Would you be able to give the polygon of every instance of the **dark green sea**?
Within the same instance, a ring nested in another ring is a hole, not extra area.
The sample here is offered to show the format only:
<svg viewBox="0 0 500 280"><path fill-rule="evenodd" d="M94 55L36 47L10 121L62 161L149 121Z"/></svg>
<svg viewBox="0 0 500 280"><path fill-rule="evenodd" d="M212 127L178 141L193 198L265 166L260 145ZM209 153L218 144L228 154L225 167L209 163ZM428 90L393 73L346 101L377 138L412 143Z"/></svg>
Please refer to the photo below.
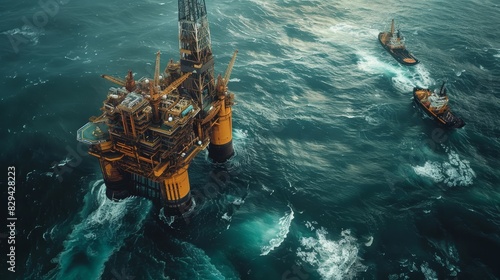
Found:
<svg viewBox="0 0 500 280"><path fill-rule="evenodd" d="M236 155L224 165L214 165L203 151L190 166L189 174L196 205L193 213L183 221L164 216L149 200L134 197L118 202L107 201L98 161L86 154L86 147L76 142L76 132L92 115L97 115L111 83L99 77L102 73L122 77L132 68L136 77L153 76L155 52L162 51L162 70L169 59L179 60L177 1L94 1L58 0L26 1L3 0L0 4L0 185L2 192L0 242L1 258L0 279L103 279L108 280L167 279L500 279L500 3L495 0L360 1L238 0L206 0L217 74L224 72L234 50L240 50L228 85L238 101L233 108L233 139ZM437 88L446 80L452 111L467 122L463 129L442 130L411 103L413 86ZM377 33L388 30L392 18L406 39L406 46L421 62L413 67L400 65L378 44ZM7 214L8 167L15 167L15 273L7 271L10 250Z"/></svg>

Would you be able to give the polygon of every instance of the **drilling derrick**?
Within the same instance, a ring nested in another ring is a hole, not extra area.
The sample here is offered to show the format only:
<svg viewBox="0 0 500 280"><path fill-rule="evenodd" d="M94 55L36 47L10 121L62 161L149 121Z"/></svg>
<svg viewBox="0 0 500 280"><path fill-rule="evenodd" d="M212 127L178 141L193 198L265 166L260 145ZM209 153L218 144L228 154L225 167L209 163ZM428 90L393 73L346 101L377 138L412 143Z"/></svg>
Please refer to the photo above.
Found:
<svg viewBox="0 0 500 280"><path fill-rule="evenodd" d="M235 52L223 77L219 76L216 83L214 76L214 66L205 0L178 0L180 62L170 60L163 73L160 73L160 51L156 56L154 77L135 80L131 70L124 79L106 75L101 76L119 86L110 88L101 109L102 115L98 117L91 117L89 122L78 130L77 140L90 145L89 154L98 158L106 187L106 196L111 199L122 199L132 195L146 197L161 205L169 215L176 215L188 211L192 204L188 172L189 165L195 156L208 146L210 158L217 162L224 162L234 154L232 143L232 114L233 94L227 92L227 85L236 56Z"/></svg>
<svg viewBox="0 0 500 280"><path fill-rule="evenodd" d="M201 113L196 121L196 125L195 130L198 137L203 138L207 137L206 133L210 134L209 157L216 162L223 162L230 158L234 153L232 145L232 114L230 108L226 110L230 105L226 99L227 91L222 92L216 89L214 74L214 60L212 52L211 41L206 9L205 0L179 0L178 4L179 10L179 40L181 72L192 72L193 74L189 79L184 82L184 87L197 102L201 109Z"/></svg>

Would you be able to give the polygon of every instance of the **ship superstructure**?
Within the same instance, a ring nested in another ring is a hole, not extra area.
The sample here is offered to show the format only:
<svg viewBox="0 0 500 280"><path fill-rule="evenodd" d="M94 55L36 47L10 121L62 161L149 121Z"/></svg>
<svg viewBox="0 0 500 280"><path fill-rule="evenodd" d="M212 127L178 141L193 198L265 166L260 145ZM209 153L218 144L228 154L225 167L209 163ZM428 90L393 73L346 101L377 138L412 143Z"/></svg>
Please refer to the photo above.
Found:
<svg viewBox="0 0 500 280"><path fill-rule="evenodd" d="M459 117L454 114L450 109L448 103L449 100L445 86L444 81L438 93L429 89L425 89L417 87L413 88L413 95L414 101L427 115L433 119L440 125L447 128L460 128L464 126L465 122Z"/></svg>
<svg viewBox="0 0 500 280"><path fill-rule="evenodd" d="M133 195L146 197L164 206L168 214L174 215L188 211L192 205L188 172L189 164L198 153L208 147L210 157L216 162L224 162L234 154L232 143L232 110L234 95L227 90L227 84L238 51L234 53L224 76L214 77L214 63L205 0L178 0L180 62L170 61L164 71L160 74L160 51L156 56L154 77L150 78L144 77L136 81L131 70L124 80L103 74L103 77L119 86L110 88L101 109L103 113L98 117L92 117L88 123L78 130L77 140L90 145L89 153L99 159L108 199L120 199Z"/></svg>
<svg viewBox="0 0 500 280"><path fill-rule="evenodd" d="M380 32L378 36L379 41L386 50L399 62L406 65L415 65L419 63L419 62L406 48L404 39L401 35L400 30L395 31L394 23L394 19L392 19L391 24L391 28L389 32Z"/></svg>

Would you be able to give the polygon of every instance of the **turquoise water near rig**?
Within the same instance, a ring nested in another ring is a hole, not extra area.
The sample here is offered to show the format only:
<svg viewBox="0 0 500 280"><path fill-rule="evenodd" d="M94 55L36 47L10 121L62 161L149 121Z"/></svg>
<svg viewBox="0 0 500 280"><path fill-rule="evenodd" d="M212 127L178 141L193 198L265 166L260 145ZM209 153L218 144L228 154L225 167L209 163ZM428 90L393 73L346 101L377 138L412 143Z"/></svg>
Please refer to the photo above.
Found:
<svg viewBox="0 0 500 280"><path fill-rule="evenodd" d="M116 203L106 200L99 165L76 140L76 130L97 114L111 84L100 77L104 73L123 77L130 68L139 76L152 76L156 50L162 51L162 68L170 58L178 60L177 1L59 1L45 9L36 1L5 1L1 2L0 59L1 63L0 130L2 177L2 195L6 197L7 166L16 167L16 273L11 273L2 265L0 279L491 279L499 279L498 253L500 249L500 139L500 30L500 9L498 1L391 1L206 0L217 73L223 73L234 49L240 50L229 84L237 99L233 114L235 157L220 167L211 163L203 151L189 169L196 210L183 222L164 217L148 200L132 197ZM414 86L437 88L446 79L452 110L466 121L464 129L444 132L412 105L411 92ZM399 65L377 42L378 32L388 30L393 17L405 37L408 49L422 62L415 67ZM8 252L5 238L1 239L2 261Z"/></svg>

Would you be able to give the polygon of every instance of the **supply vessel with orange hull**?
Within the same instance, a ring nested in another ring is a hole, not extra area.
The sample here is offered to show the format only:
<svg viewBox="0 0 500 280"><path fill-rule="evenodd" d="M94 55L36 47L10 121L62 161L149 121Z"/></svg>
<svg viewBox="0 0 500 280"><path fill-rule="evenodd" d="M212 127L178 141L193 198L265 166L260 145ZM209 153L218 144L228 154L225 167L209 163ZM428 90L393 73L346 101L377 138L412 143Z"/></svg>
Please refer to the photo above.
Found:
<svg viewBox="0 0 500 280"><path fill-rule="evenodd" d="M145 77L135 80L131 70L124 80L103 74L102 77L118 85L110 88L101 109L103 113L98 117L91 117L89 122L77 131L77 140L90 145L88 153L99 160L108 199L122 199L132 195L146 197L160 204L168 215L178 215L187 212L193 207L188 172L189 164L198 153L208 147L209 157L215 162L224 162L234 155L232 143L232 109L234 94L228 92L227 84L237 55L237 50L233 54L224 76L214 77L214 63L205 0L178 0L178 10L180 58L179 62L170 61L164 71L160 73L160 51L156 56L154 77Z"/></svg>
<svg viewBox="0 0 500 280"><path fill-rule="evenodd" d="M416 87L413 90L413 98L415 103L430 117L440 125L447 128L460 128L464 126L465 122L460 118L452 113L448 105L448 98L445 87L445 83L444 81L439 91L440 92L433 92L429 89L424 89Z"/></svg>
<svg viewBox="0 0 500 280"><path fill-rule="evenodd" d="M379 33L378 37L379 41L386 50L399 62L405 65L414 65L420 62L407 50L404 42L404 38L402 38L399 30L395 33L394 22L394 18L391 23L391 28L390 32L383 32Z"/></svg>

